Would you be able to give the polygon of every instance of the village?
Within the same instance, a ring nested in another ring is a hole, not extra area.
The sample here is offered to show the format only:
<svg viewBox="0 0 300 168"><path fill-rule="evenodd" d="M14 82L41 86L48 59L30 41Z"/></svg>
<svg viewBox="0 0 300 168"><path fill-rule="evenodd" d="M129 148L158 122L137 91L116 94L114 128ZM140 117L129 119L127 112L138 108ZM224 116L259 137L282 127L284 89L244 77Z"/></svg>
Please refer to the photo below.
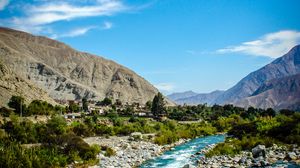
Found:
<svg viewBox="0 0 300 168"><path fill-rule="evenodd" d="M105 98L101 101L89 100L85 99L79 100L61 100L55 99L56 102L62 106L65 106L65 113L61 112L61 115L63 115L65 119L69 120L82 118L83 116L94 115L106 116L110 113L116 114L119 116L127 116L146 117L151 118L154 116L151 112L151 101L147 102L144 106L138 103L134 103L130 104L127 101L124 105L120 100L117 99L113 104L113 101L109 98Z"/></svg>

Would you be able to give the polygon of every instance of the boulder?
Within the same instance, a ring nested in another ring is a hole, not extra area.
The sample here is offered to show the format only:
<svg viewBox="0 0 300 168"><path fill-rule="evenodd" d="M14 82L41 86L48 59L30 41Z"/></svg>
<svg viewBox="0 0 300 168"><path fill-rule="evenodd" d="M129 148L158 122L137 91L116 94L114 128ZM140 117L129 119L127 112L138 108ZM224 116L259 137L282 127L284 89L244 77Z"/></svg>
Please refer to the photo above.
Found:
<svg viewBox="0 0 300 168"><path fill-rule="evenodd" d="M182 167L184 168L190 168L190 166L191 165L187 164Z"/></svg>
<svg viewBox="0 0 300 168"><path fill-rule="evenodd" d="M142 138L142 133L140 132L133 132L132 134L131 132L131 137L135 139L133 140L141 140Z"/></svg>
<svg viewBox="0 0 300 168"><path fill-rule="evenodd" d="M296 160L297 158L297 156L295 152L289 152L286 157L288 161L289 160Z"/></svg>
<svg viewBox="0 0 300 168"><path fill-rule="evenodd" d="M256 146L256 147L252 149L252 154L254 158L261 157L259 156L265 157L266 155L266 149L264 145L260 145Z"/></svg>

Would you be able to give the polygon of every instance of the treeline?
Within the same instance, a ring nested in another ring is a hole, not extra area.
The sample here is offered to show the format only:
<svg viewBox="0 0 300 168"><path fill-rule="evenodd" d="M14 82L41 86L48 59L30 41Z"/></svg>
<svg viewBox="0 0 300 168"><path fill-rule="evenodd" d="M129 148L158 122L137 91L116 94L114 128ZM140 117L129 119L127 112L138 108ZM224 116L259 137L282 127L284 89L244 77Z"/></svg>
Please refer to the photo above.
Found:
<svg viewBox="0 0 300 168"><path fill-rule="evenodd" d="M32 102L27 105L25 104L25 100L23 97L19 96L12 96L8 103L8 107L10 107L10 109L5 107L1 107L0 110L0 115L7 117L11 114L14 113L18 115L26 116L37 115L49 115L54 114L65 113L68 107L67 108L57 105L53 106L53 105L45 101L39 100L33 100Z"/></svg>
<svg viewBox="0 0 300 168"><path fill-rule="evenodd" d="M208 106L205 104L199 104L201 105L191 106L182 106L168 107L167 110L168 116L169 118L181 121L188 120L197 120L201 119L205 120L210 121L216 120L221 117L227 117L234 114L239 115L244 118L251 119L253 119L259 116L275 116L276 114L276 110L275 112L272 108L264 109L259 109L251 107L247 109L239 107L234 106L229 104L224 106L218 105ZM286 111L288 112L290 110L283 110L281 111Z"/></svg>

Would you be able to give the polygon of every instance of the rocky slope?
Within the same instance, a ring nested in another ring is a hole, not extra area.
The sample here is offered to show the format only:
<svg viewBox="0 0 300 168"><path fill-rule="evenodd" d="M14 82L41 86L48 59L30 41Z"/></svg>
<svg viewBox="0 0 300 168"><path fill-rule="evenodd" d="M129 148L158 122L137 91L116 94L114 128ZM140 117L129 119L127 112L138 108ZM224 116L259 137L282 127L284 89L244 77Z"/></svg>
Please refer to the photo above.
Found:
<svg viewBox="0 0 300 168"><path fill-rule="evenodd" d="M266 82L255 91L251 96L236 102L235 101L235 105L246 107L253 106L266 109L267 108L283 109L287 109L300 110L300 74L295 74L297 75L294 75L282 78L276 79L271 80Z"/></svg>
<svg viewBox="0 0 300 168"><path fill-rule="evenodd" d="M6 106L11 96L16 95L23 96L25 99L26 103L28 103L35 99L38 99L47 101L53 104L55 104L54 100L48 96L48 94L42 90L36 87L29 81L20 77L9 69L0 59L0 106Z"/></svg>
<svg viewBox="0 0 300 168"><path fill-rule="evenodd" d="M251 73L231 88L218 97L214 103L221 104L231 103L250 96L265 82L274 79L276 79L300 73L300 45L296 45L298 46L293 47L288 53L281 57L275 60L271 63L256 71Z"/></svg>
<svg viewBox="0 0 300 168"><path fill-rule="evenodd" d="M62 43L45 37L35 36L27 33L5 28L0 28L0 57L9 68L21 77L30 81L40 88L49 93L50 97L57 99L64 99L71 100L84 98L100 100L106 97L110 97L114 99L119 99L123 102L133 103L132 102L144 103L149 100L152 100L158 90L145 80L132 71L114 62L101 57L82 52L77 51Z"/></svg>

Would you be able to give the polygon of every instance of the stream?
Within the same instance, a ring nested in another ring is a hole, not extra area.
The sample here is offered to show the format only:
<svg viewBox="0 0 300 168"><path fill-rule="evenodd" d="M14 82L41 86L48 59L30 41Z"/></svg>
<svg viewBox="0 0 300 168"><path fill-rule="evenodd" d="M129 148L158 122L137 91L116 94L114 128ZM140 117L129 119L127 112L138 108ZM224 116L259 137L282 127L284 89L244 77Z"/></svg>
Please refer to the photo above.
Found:
<svg viewBox="0 0 300 168"><path fill-rule="evenodd" d="M149 160L143 163L140 167L141 168L181 168L188 164L196 167L197 165L197 161L201 157L203 157L203 154L197 155L195 154L200 151L209 145L215 144L217 143L224 142L226 135L211 135L213 136L209 136L197 138L191 140L186 143L177 146L170 150L163 153L162 155L155 158L151 160ZM275 168L282 167L295 168L299 168L300 166L295 164L278 162L268 167Z"/></svg>
<svg viewBox="0 0 300 168"><path fill-rule="evenodd" d="M161 156L157 157L154 159L147 161L140 166L140 168L158 168L156 167L163 168L180 168L186 165L187 164L193 165L197 165L197 161L202 155L193 155L196 153L205 148L206 146L222 142L225 140L225 135L211 135L213 136L208 136L204 137L196 138L185 143L175 147L171 150L164 152Z"/></svg>

